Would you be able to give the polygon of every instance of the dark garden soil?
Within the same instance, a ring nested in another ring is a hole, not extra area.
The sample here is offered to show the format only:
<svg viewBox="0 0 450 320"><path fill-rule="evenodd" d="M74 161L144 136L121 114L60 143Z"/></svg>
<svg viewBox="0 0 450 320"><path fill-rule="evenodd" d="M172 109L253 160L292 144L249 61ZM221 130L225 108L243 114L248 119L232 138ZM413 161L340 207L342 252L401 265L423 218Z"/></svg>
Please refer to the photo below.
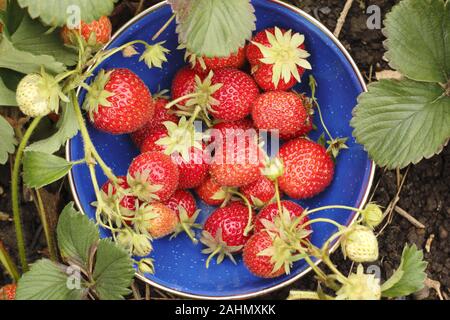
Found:
<svg viewBox="0 0 450 320"><path fill-rule="evenodd" d="M377 169L372 200L385 207L395 198L398 190L399 180L406 175L405 182L399 194L398 206L425 225L425 229L418 228L409 221L395 212L390 215L391 221L379 236L380 250L380 258L378 262L383 280L389 277L398 265L403 247L406 242L414 244L425 251L425 257L429 264L427 269L428 277L440 283L444 299L449 296L450 279L449 274L450 267L449 240L450 222L448 218L450 214L450 150L447 146L441 154L398 173ZM341 40L353 57L368 81L374 79L375 72L388 69L387 63L383 61L384 48L382 43L384 39L381 30L369 30L365 24L369 16L366 12L366 8L371 5L379 5L383 17L398 0L355 0L340 36ZM22 214L24 221L29 258L31 261L45 254L43 235L34 205L28 191L25 190L26 199L22 202ZM316 17L332 31L344 6L345 0L293 0L288 1ZM2 166L0 170L0 212L11 214L9 189L10 175L10 166ZM121 1L112 18L115 28L129 20L136 10L137 2ZM70 192L66 183L59 193L59 186L54 186L50 194L44 195L48 203L58 203L49 210L55 213L70 199ZM11 251L15 252L14 244L15 238L13 225L6 215L0 213L0 238ZM285 299L291 288L314 289L315 283L313 276L307 275L292 286L266 296L269 299ZM410 298L421 299L439 299L435 289L425 289ZM341 252L336 252L333 259L342 271L347 272L351 269L351 264L343 260ZM0 285L8 280L0 274ZM145 1L146 7L158 1Z"/></svg>

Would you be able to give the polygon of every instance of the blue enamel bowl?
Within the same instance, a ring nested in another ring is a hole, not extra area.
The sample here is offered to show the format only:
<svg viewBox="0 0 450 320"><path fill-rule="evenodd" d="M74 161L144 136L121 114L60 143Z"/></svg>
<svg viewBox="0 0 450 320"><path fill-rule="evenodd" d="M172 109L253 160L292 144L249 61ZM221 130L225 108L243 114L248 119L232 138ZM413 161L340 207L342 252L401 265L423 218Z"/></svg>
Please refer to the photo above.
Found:
<svg viewBox="0 0 450 320"><path fill-rule="evenodd" d="M364 81L354 62L339 41L322 25L310 16L298 9L279 1L267 0L253 0L257 18L257 30L275 26L293 30L305 34L314 76L319 84L317 95L324 115L324 119L333 136L349 137L349 149L342 152L337 160L335 177L331 186L323 193L313 199L298 202L304 207L313 208L328 205L345 205L362 208L366 200L373 180L374 166L362 146L357 144L352 137L352 130L349 124L358 95L365 90ZM202 244L193 245L184 234L173 240L165 239L154 241L154 251L151 256L155 262L156 273L138 277L156 287L184 297L210 299L238 299L254 297L280 288L298 280L311 269L302 260L294 265L291 274L274 279L262 279L254 276L245 268L239 256L237 266L226 260L221 265L211 264L209 269L205 268L205 255L201 254ZM106 69L118 67L129 68L140 76L153 93L163 89L170 89L171 81L178 69L185 65L182 51L176 49L178 44L173 22L168 29L161 35L158 41L166 41L166 45L171 51L169 58L170 63L166 63L163 70L155 68L149 70L145 64L136 58L123 58L121 54L117 54L104 62L101 67ZM89 126L89 132L101 156L117 175L125 175L132 160L139 153L128 135L114 136L105 134ZM170 17L172 13L169 5L163 2L149 9L131 21L116 34L107 48L114 48L133 40L142 39L148 41ZM87 166L77 166L72 170L70 178L73 195L80 210L94 220L95 212L91 204L95 199ZM328 224L316 223L313 227L312 243L320 247L337 229ZM355 217L354 213L343 210L330 210L313 215L314 218L327 217L345 225L351 224ZM75 160L83 158L83 139L78 135L67 144L67 160ZM202 211L199 222L204 222L213 209L198 199L198 206ZM310 136L316 140L324 130L316 118L314 124L319 128ZM309 93L307 81L295 88L299 91ZM97 175L100 184L104 183L107 179L98 168ZM109 237L108 231L100 230L102 237ZM84 95L81 91L79 102L83 101ZM308 73L302 79L308 79Z"/></svg>

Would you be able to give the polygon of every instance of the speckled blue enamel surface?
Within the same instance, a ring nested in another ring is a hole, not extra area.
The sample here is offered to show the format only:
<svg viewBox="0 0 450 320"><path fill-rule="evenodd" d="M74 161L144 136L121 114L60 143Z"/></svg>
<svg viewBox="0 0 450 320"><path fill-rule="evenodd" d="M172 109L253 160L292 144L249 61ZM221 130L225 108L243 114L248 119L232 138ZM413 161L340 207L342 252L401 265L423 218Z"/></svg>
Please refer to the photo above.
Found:
<svg viewBox="0 0 450 320"><path fill-rule="evenodd" d="M303 206L313 208L326 205L339 204L354 206L360 205L369 186L372 165L362 147L355 142L351 135L352 130L349 124L357 96L363 91L363 87L352 65L334 42L318 27L294 11L280 4L265 0L255 0L257 23L257 30L275 26L293 30L305 34L307 47L311 55L310 61L313 67L313 73L319 85L317 95L323 111L325 120L333 136L349 136L349 150L343 151L337 161L335 178L331 186L322 194L312 199L298 202ZM239 257L237 266L228 261L218 265L212 263L209 269L205 269L205 256L201 254L202 245L193 245L184 234L173 240L163 239L154 242L154 252L151 256L155 259L156 275L146 275L152 281L167 288L192 295L218 297L242 295L255 293L283 283L305 270L307 266L302 262L296 263L290 275L270 280L256 278L248 272ZM166 41L166 45L171 51L169 58L170 62L165 64L163 70L154 68L149 70L143 62L139 62L137 57L125 59L121 54L117 54L105 62L102 68L126 67L138 74L145 82L153 93L163 89L170 89L171 80L178 69L184 65L183 52L177 50L177 38L174 25L168 28L157 41ZM90 134L100 154L117 175L125 175L129 164L139 152L128 136L113 136L102 133L90 127ZM167 4L154 11L149 13L120 34L109 47L116 47L134 39L142 39L149 41L154 33L167 21L171 14L171 9ZM94 193L86 166L78 166L73 170L74 194L78 198L84 212L90 217L94 218L94 209L89 205L94 199ZM314 224L312 242L319 247L335 232L335 228L327 224ZM342 210L332 210L313 215L313 217L328 217L346 225L352 218L352 214ZM83 158L83 145L81 137L77 136L69 144L69 155L71 160ZM202 209L201 222L205 220L213 209L198 200L198 206ZM309 73L303 77L305 82L298 85L297 90L309 92L307 81ZM316 116L315 123L319 130L312 134L312 139L317 139L322 132L322 128ZM97 170L98 179L102 184L106 179L101 171ZM102 236L108 236L107 232L101 230Z"/></svg>

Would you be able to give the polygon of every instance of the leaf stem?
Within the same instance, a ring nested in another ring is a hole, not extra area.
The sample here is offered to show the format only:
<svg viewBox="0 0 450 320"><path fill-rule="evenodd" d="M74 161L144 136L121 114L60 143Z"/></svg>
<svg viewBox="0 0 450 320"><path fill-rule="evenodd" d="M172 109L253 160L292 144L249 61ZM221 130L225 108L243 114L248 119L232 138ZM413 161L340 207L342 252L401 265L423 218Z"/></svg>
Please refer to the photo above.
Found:
<svg viewBox="0 0 450 320"><path fill-rule="evenodd" d="M176 14L173 14L161 28L155 34L152 38L152 41L155 41L168 27L172 21L176 18Z"/></svg>
<svg viewBox="0 0 450 320"><path fill-rule="evenodd" d="M4 267L14 281L16 282L19 280L20 276L17 267L1 241L0 242L0 262Z"/></svg>
<svg viewBox="0 0 450 320"><path fill-rule="evenodd" d="M39 189L35 189L36 198L37 200L38 210L43 228L49 251L49 253L51 260L57 262L58 260L54 239L49 227L48 220L48 215L47 215Z"/></svg>
<svg viewBox="0 0 450 320"><path fill-rule="evenodd" d="M20 171L24 150L27 145L30 138L32 134L42 119L42 117L38 117L33 120L28 128L25 133L20 143L17 151L13 169L11 185L12 209L16 235L19 256L23 272L28 272L28 265L26 255L25 243L23 234L21 218L19 199L19 179Z"/></svg>

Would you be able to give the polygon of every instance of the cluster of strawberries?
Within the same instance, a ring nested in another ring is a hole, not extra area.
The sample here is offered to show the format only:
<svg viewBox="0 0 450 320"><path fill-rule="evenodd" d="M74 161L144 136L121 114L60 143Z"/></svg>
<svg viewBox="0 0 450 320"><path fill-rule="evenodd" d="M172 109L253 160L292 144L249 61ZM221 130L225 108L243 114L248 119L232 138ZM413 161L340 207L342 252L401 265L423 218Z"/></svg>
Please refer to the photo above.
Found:
<svg viewBox="0 0 450 320"><path fill-rule="evenodd" d="M180 69L173 80L171 91L172 100L162 94L153 97L143 81L129 69L114 69L100 72L92 84L85 100L85 108L93 125L100 130L113 134L129 134L142 153L132 161L126 177L118 177L116 181L109 181L102 187L103 201L112 207L118 205L126 225L138 229L144 229L155 239L185 231L193 241L198 242L191 228L201 228L196 222L199 211L192 193L188 189L194 190L206 204L220 207L209 216L203 227L201 242L208 247L202 251L209 256L207 265L215 255L219 264L226 256L234 261L233 255L242 252L244 263L253 274L262 277L275 277L286 273L298 255L298 247L291 242L307 241L311 230L305 223L308 219L302 207L293 202L280 200L280 191L295 199L310 198L323 191L331 183L334 173L334 160L323 146L305 137L313 129L312 104L308 98L291 90L300 80L306 69L311 69L305 48L303 35L275 27L260 31L248 45L228 57L210 58L186 54L191 65ZM269 130L285 141L275 159L270 160L262 149L256 133ZM196 139L195 120L208 124L207 138ZM253 212L260 209L258 216Z"/></svg>

